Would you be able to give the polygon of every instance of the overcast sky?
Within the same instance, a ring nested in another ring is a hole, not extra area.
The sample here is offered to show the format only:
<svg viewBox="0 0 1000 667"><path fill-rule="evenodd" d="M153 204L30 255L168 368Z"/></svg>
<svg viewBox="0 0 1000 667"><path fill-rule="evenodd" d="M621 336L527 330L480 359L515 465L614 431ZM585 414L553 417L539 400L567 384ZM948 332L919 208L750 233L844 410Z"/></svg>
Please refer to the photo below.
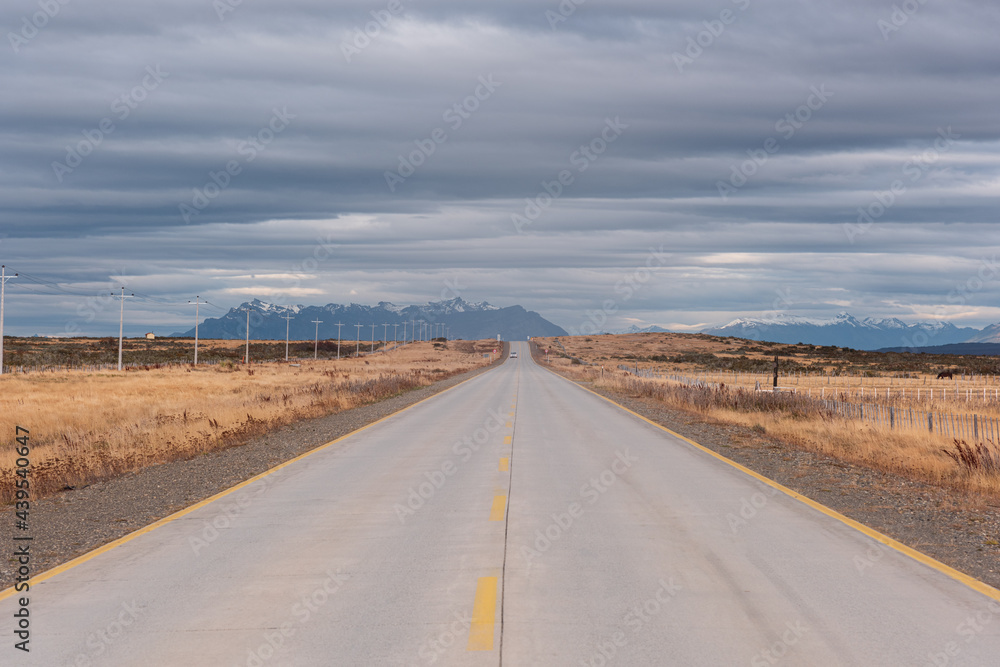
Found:
<svg viewBox="0 0 1000 667"><path fill-rule="evenodd" d="M119 303L104 297L121 286L143 296L126 302L126 333L167 333L192 326L196 294L218 306L200 311L208 317L254 297L279 303L418 303L455 297L530 308L567 329L598 323L610 328L655 324L684 331L763 314L893 316L909 321L939 318L977 327L1000 321L997 217L1000 203L1000 9L995 2L952 0L529 1L347 0L6 0L0 7L5 40L0 51L0 261L24 276L7 283L6 334L116 333Z"/></svg>

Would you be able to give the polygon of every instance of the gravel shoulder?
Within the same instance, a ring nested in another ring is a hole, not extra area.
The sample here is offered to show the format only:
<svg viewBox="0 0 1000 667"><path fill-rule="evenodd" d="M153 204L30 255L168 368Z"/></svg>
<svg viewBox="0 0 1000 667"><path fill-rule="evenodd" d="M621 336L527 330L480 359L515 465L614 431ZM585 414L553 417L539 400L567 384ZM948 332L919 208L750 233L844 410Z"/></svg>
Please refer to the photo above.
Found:
<svg viewBox="0 0 1000 667"><path fill-rule="evenodd" d="M789 444L769 438L749 428L706 419L700 415L668 408L652 399L638 398L592 386L588 383L578 383L663 426L690 439L719 454L937 560L996 588L1000 588L1000 506L974 502L959 493L899 476L843 462L834 458L798 449ZM873 565L881 555L878 551L861 558ZM857 562L859 570L866 566Z"/></svg>
<svg viewBox="0 0 1000 667"><path fill-rule="evenodd" d="M286 461L377 421L493 368L506 360L506 344L503 353L494 363L385 400L323 417L300 421L253 439L245 444L206 454L193 459L156 465L114 479L31 501L30 520L32 575L36 576L270 469ZM5 557L0 564L0 592L13 585L15 574L13 531L15 522L13 505L0 508L0 530L4 531Z"/></svg>

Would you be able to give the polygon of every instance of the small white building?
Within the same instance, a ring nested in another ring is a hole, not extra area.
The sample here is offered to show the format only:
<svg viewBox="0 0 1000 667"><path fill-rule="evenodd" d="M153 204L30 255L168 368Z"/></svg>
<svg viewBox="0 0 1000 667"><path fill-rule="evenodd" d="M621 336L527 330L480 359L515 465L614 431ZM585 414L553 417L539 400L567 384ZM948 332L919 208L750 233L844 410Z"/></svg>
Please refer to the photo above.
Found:
<svg viewBox="0 0 1000 667"><path fill-rule="evenodd" d="M150 332L145 334L145 338L149 340L154 340L156 337L154 333Z"/></svg>

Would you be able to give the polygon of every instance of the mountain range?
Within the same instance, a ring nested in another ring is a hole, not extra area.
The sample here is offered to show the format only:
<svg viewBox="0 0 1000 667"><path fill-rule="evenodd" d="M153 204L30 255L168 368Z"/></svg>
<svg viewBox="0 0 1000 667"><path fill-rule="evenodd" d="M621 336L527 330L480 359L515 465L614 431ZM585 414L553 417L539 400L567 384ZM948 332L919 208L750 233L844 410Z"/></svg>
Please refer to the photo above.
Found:
<svg viewBox="0 0 1000 667"><path fill-rule="evenodd" d="M861 320L843 311L834 318L822 319L783 315L772 318L741 318L719 327L704 329L702 333L718 336L743 338L789 344L800 343L868 350L887 348L915 348L971 342L1000 342L1000 325L993 325L982 330L968 327L959 327L947 322L927 322L907 323L895 318L866 318Z"/></svg>
<svg viewBox="0 0 1000 667"><path fill-rule="evenodd" d="M537 312L529 311L520 306L498 307L485 302L468 302L459 298L420 305L400 306L385 301L373 306L354 304L344 305L331 303L324 306L279 306L255 299L232 309L223 316L204 320L199 326L198 337L209 339L238 339L246 336L247 309L250 311L250 337L257 340L285 340L287 316L288 337L293 340L312 340L316 334L316 320L321 321L318 335L320 339L336 339L338 335L337 323L344 324L340 329L342 340L355 340L360 329L361 340L370 340L374 328L374 340L382 340L384 335L390 340L403 339L404 322L407 340L412 337L412 322L417 323L417 338L441 335L445 329L450 337L470 340L501 337L505 340L524 340L529 336L553 336L566 335L566 331L541 317ZM192 329L171 335L178 337L193 337L196 331Z"/></svg>

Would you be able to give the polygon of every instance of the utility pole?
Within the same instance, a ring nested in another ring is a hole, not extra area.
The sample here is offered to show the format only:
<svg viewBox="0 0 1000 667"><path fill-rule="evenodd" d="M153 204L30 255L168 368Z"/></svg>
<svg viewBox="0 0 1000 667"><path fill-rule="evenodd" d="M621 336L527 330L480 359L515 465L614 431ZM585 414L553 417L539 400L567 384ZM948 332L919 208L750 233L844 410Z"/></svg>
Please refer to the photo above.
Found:
<svg viewBox="0 0 1000 667"><path fill-rule="evenodd" d="M245 364L249 365L249 338L250 320L250 316L251 308L245 308L241 310L244 310L247 314L246 337L245 360Z"/></svg>
<svg viewBox="0 0 1000 667"><path fill-rule="evenodd" d="M340 359L341 332L341 327L345 325L342 323L338 323L334 325L338 327L337 361Z"/></svg>
<svg viewBox="0 0 1000 667"><path fill-rule="evenodd" d="M394 325L393 323L394 329L394 345L398 345L398 328L399 324L395 323Z"/></svg>
<svg viewBox="0 0 1000 667"><path fill-rule="evenodd" d="M295 318L292 316L287 315L282 317L282 319L286 319L286 348L285 361L288 362L289 360L289 336L290 320Z"/></svg>
<svg viewBox="0 0 1000 667"><path fill-rule="evenodd" d="M200 300L200 296L196 296L196 302L192 302L196 304L196 316L195 337L194 360L194 365L197 365L198 361L199 332L199 318ZM188 303L192 303L189 299Z"/></svg>
<svg viewBox="0 0 1000 667"><path fill-rule="evenodd" d="M316 330L314 346L314 360L318 359L318 326L323 322L318 320L314 320L316 321L312 321L316 326Z"/></svg>
<svg viewBox="0 0 1000 667"><path fill-rule="evenodd" d="M375 326L374 322L371 326L372 330L371 335L371 345L370 352L374 352L374 333L376 324Z"/></svg>
<svg viewBox="0 0 1000 667"><path fill-rule="evenodd" d="M15 273L13 277L7 277L5 273L5 264L0 267L0 374L3 374L3 332L4 312L5 290L5 285L6 281L16 278L19 274Z"/></svg>
<svg viewBox="0 0 1000 667"><path fill-rule="evenodd" d="M383 342L387 344L387 327L390 325L387 323L383 323L384 329Z"/></svg>
<svg viewBox="0 0 1000 667"><path fill-rule="evenodd" d="M411 342L414 342L416 337L415 324L415 320L410 319L411 330L410 334L411 340Z"/></svg>
<svg viewBox="0 0 1000 667"><path fill-rule="evenodd" d="M403 342L405 346L407 338L406 331L407 321L404 321L403 324L404 329L403 330Z"/></svg>
<svg viewBox="0 0 1000 667"><path fill-rule="evenodd" d="M120 372L122 369L123 338L123 324L124 302L125 298L129 298L134 297L134 294L128 295L124 293L125 288L121 286L121 296L120 294L121 302L120 325L119 339L118 356L118 364L117 368ZM114 292L110 295L114 296Z"/></svg>
<svg viewBox="0 0 1000 667"><path fill-rule="evenodd" d="M357 331L356 338L356 357L360 356L359 352L360 340L360 330L363 325L360 324L356 324Z"/></svg>

